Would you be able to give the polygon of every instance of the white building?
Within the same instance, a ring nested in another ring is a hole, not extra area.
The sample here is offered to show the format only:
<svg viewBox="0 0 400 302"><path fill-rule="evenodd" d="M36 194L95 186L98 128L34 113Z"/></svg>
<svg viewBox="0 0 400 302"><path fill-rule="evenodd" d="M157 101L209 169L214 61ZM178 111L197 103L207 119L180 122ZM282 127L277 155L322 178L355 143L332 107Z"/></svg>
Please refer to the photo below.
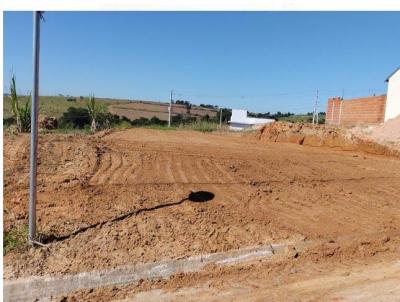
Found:
<svg viewBox="0 0 400 302"><path fill-rule="evenodd" d="M385 112L385 116L384 120L386 121L390 119L394 118L400 115L400 68L399 66L386 80L387 83L388 81L388 88L387 95Z"/></svg>
<svg viewBox="0 0 400 302"><path fill-rule="evenodd" d="M252 128L266 124L271 123L275 121L274 119L267 119L248 117L247 114L247 110L236 109L232 109L232 113L230 121L229 120L231 130L235 130L239 131L248 128Z"/></svg>

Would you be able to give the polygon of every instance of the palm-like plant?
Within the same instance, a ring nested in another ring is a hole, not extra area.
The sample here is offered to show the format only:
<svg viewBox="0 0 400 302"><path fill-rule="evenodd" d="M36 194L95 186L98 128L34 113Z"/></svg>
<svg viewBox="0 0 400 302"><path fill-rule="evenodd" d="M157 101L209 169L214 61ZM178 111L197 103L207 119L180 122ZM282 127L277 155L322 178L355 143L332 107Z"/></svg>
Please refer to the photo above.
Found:
<svg viewBox="0 0 400 302"><path fill-rule="evenodd" d="M94 95L90 95L86 105L90 116L92 120L91 125L91 132L96 132L97 129L96 120L98 118L99 114L103 112L103 108L100 104L96 103L96 101Z"/></svg>
<svg viewBox="0 0 400 302"><path fill-rule="evenodd" d="M12 103L12 111L14 116L16 120L18 132L28 132L30 131L31 123L31 109L30 100L31 96L29 95L26 104L21 107L19 107L19 101L17 93L15 75L13 75L11 79L10 90L10 95Z"/></svg>

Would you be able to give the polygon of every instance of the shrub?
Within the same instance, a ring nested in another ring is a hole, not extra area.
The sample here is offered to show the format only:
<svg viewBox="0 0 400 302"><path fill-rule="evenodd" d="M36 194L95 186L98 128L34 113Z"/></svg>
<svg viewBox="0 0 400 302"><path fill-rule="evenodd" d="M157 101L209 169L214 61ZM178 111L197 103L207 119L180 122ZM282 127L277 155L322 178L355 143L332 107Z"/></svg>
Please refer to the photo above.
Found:
<svg viewBox="0 0 400 302"><path fill-rule="evenodd" d="M108 112L102 112L100 113L99 113L96 120L97 128L98 129L108 129L120 123L120 119L118 115L114 115ZM130 123L129 119L128 122Z"/></svg>
<svg viewBox="0 0 400 302"><path fill-rule="evenodd" d="M196 117L186 117L181 114L178 114L171 117L171 123L175 125L178 125L183 124L181 125L192 123L196 121Z"/></svg>
<svg viewBox="0 0 400 302"><path fill-rule="evenodd" d="M10 89L10 95L12 103L12 109L17 125L18 132L29 132L31 127L31 113L30 96L29 94L28 99L25 104L20 107L19 101L17 93L15 76L13 75L11 80Z"/></svg>
<svg viewBox="0 0 400 302"><path fill-rule="evenodd" d="M154 116L149 120L149 124L156 125L166 125L167 123L167 121L160 120L158 117Z"/></svg>
<svg viewBox="0 0 400 302"><path fill-rule="evenodd" d="M91 120L89 114L88 110L85 108L81 108L71 107L67 109L67 112L64 112L62 117L60 119L60 127L65 128L76 128L83 129L85 125L89 125Z"/></svg>
<svg viewBox="0 0 400 302"><path fill-rule="evenodd" d="M131 127L132 126L131 122L129 122L125 120L121 120L119 123L114 125L117 128L122 129L126 129Z"/></svg>
<svg viewBox="0 0 400 302"><path fill-rule="evenodd" d="M10 117L6 118L3 118L3 125L4 127L8 127L12 125L13 123L14 125L16 121L14 117Z"/></svg>
<svg viewBox="0 0 400 302"><path fill-rule="evenodd" d="M148 125L149 121L147 118L141 117L138 119L136 119L131 122L132 125L137 126L141 126Z"/></svg>
<svg viewBox="0 0 400 302"><path fill-rule="evenodd" d="M201 117L201 121L209 121L210 119L209 115L207 114Z"/></svg>
<svg viewBox="0 0 400 302"><path fill-rule="evenodd" d="M90 95L88 100L86 104L87 106L88 112L90 116L91 120L91 131L96 133L97 127L96 121L99 115L105 111L103 107L95 101L95 99L94 95Z"/></svg>

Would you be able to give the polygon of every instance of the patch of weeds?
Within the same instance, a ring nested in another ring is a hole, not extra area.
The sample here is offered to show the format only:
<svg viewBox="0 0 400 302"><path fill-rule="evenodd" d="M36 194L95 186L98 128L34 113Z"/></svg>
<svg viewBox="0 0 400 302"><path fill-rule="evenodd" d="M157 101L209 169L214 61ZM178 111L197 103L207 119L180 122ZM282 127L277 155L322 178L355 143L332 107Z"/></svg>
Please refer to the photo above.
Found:
<svg viewBox="0 0 400 302"><path fill-rule="evenodd" d="M69 134L90 134L90 128L88 127L86 127L82 129L76 128L59 128L50 130L46 129L42 129L41 132L41 133L46 134L50 133Z"/></svg>
<svg viewBox="0 0 400 302"><path fill-rule="evenodd" d="M17 137L18 135L18 130L16 126L17 125L11 125L6 127L4 126L3 126L4 131L9 137L13 139Z"/></svg>
<svg viewBox="0 0 400 302"><path fill-rule="evenodd" d="M122 121L115 125L114 128L119 129L125 129L132 128L132 126L130 122L125 120L122 120Z"/></svg>
<svg viewBox="0 0 400 302"><path fill-rule="evenodd" d="M212 132L218 130L219 126L218 123L213 122L209 121L197 121L195 122L183 125L180 128L187 130L191 130L203 132Z"/></svg>
<svg viewBox="0 0 400 302"><path fill-rule="evenodd" d="M28 243L28 227L27 225L23 225L13 229L7 232L4 232L3 241L3 255L4 255L13 250L19 250L24 248L27 247Z"/></svg>
<svg viewBox="0 0 400 302"><path fill-rule="evenodd" d="M148 125L144 126L144 128L158 130L177 130L177 127L175 126L168 127L168 125L162 125L154 124L150 124L152 125Z"/></svg>

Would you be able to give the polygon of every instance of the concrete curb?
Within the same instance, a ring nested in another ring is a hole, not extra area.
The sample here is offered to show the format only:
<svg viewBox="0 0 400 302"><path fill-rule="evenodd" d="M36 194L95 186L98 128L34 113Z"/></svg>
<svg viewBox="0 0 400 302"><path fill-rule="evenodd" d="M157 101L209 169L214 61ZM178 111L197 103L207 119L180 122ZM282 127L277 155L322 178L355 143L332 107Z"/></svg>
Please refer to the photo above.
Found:
<svg viewBox="0 0 400 302"><path fill-rule="evenodd" d="M168 260L151 263L123 266L107 270L85 272L73 275L68 275L56 277L46 276L36 276L12 280L4 280L4 301L32 301L36 299L44 299L53 296L57 296L69 293L80 289L104 287L104 286L128 284L136 282L142 279L167 278L176 273L185 273L198 271L207 265L212 264L224 266L271 256L277 252L282 250L288 243L283 244L275 244L264 246L234 250L225 252L215 253L191 257L184 259Z"/></svg>

